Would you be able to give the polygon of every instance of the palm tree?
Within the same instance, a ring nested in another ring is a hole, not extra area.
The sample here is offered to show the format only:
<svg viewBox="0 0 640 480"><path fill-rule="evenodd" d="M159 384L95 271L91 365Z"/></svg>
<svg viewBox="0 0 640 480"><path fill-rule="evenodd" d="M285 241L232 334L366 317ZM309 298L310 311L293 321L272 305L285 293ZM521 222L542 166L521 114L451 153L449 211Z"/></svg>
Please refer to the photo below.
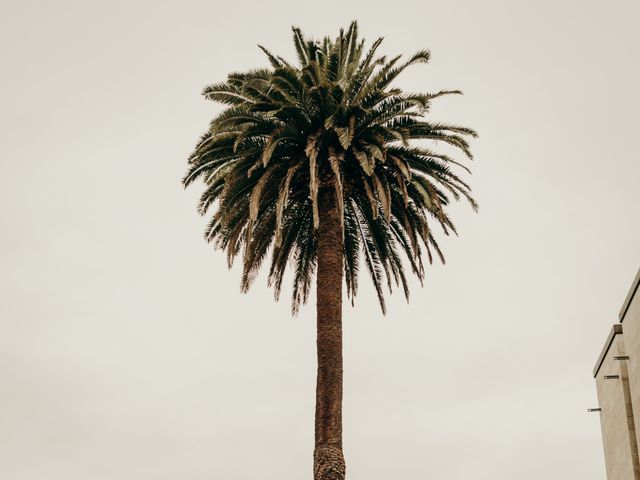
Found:
<svg viewBox="0 0 640 480"><path fill-rule="evenodd" d="M445 262L433 232L435 223L447 234L456 230L446 211L452 199L464 198L476 209L469 186L453 172L456 167L470 171L450 156L428 147L438 141L472 158L466 138L477 133L462 126L425 121L432 99L461 91L441 91L433 94L404 92L391 84L408 66L429 61L429 51L423 49L402 63L400 55L390 58L375 55L383 39L377 39L367 50L359 35L356 21L336 38L317 41L305 37L299 28L293 28L293 39L298 58L297 66L261 47L271 66L228 75L227 81L205 87L204 98L227 105L214 119L189 158L189 169L183 180L185 187L201 177L206 187L199 203L200 214L214 211L205 233L206 240L226 251L229 267L236 256L241 255L243 267L241 289L247 291L265 258L270 255L268 282L278 300L288 264L293 274L292 313L307 301L315 272L317 300L317 377L315 423L314 480L343 480L346 472L342 448L342 315L343 281L352 304L358 288L358 276L362 261L370 274L383 312L385 308L383 284L401 286L408 301L409 292L404 268L409 268L421 281L424 277L423 250L431 264L434 256Z"/></svg>

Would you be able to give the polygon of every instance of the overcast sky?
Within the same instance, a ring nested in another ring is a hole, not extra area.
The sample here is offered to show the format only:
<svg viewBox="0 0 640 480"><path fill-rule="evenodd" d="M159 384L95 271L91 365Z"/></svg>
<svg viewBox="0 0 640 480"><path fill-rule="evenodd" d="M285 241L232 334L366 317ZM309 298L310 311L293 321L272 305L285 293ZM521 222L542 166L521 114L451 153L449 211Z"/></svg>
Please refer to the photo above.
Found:
<svg viewBox="0 0 640 480"><path fill-rule="evenodd" d="M471 126L479 131L471 181L481 209L477 215L464 205L454 211L460 236L441 240L449 263L431 268L423 290L415 280L409 306L397 292L390 299L387 317L382 317L366 276L355 308L345 307L345 362L344 439L349 479L538 480L542 478L601 480L605 476L599 419L585 410L598 405L591 371L640 263L640 167L636 145L640 124L640 4L636 1L514 1L406 2L336 1L228 2L223 9L214 2L54 2L4 1L0 7L0 203L0 477L12 480L297 480L311 477L315 371L315 299L294 319L287 296L275 304L263 275L247 295L239 293L239 270L227 271L224 255L203 242L204 221L195 211L200 186L184 191L179 183L190 151L219 107L199 96L203 85L223 80L228 72L268 65L256 43L293 59L290 25L297 25L312 36L332 35L356 18L366 39L384 36L383 52L410 54L424 47L432 50L432 62L409 69L397 84L409 90L463 89L465 95L439 99L430 118Z"/></svg>

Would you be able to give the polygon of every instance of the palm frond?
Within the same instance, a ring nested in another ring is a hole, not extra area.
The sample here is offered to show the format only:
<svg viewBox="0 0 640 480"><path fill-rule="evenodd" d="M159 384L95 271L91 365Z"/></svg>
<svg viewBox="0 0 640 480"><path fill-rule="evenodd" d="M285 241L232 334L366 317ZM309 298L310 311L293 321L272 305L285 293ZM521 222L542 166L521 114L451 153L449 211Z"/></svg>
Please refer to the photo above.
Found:
<svg viewBox="0 0 640 480"><path fill-rule="evenodd" d="M343 271L347 295L353 301L357 294L361 261L370 275L382 310L386 311L383 286L401 288L409 298L409 286L406 272L411 271L421 282L424 277L423 253L430 264L434 258L445 259L432 226L446 235L458 232L449 214L452 201L467 201L474 210L479 207L463 174L471 173L466 163L472 158L470 140L478 135L473 129L454 123L427 121L432 101L444 96L461 94L460 90L441 90L434 93L406 92L394 83L408 67L429 61L430 51L423 48L404 61L400 55L388 57L379 53L382 37L367 47L355 21L337 35L317 41L305 36L297 26L291 29L298 65L258 44L268 62L268 67L230 73L225 81L208 85L202 92L205 98L223 104L223 109L215 115L190 156L182 183L186 187L200 180L205 184L197 206L199 214L210 215L205 232L206 240L225 252L230 266L239 255L242 259L241 290L248 290L263 263L269 258L268 284L273 287L275 299L279 299L285 275L292 274L292 313L297 313L308 297L317 266L317 238L324 213L323 192L334 190L343 236ZM436 148L442 143L465 158L461 160Z"/></svg>

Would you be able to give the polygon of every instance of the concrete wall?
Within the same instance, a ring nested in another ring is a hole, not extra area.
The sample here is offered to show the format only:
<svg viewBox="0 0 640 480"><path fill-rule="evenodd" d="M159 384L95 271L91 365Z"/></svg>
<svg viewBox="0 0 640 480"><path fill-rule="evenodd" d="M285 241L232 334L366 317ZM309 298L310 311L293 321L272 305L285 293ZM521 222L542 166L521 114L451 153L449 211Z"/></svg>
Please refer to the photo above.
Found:
<svg viewBox="0 0 640 480"><path fill-rule="evenodd" d="M631 400L633 407L633 413L636 420L636 433L637 441L640 441L640 399L640 294L639 290L640 280L640 270L634 280L620 312L619 318L622 323L624 333L623 335L629 358L627 362L630 388Z"/></svg>
<svg viewBox="0 0 640 480"><path fill-rule="evenodd" d="M626 356L622 330L619 325L614 327L601 356L595 377L599 404L601 410L600 417L607 475L607 480L638 480L640 473L638 466L638 454L629 387L626 361L614 360L614 356ZM616 376L619 378L604 378L608 376Z"/></svg>

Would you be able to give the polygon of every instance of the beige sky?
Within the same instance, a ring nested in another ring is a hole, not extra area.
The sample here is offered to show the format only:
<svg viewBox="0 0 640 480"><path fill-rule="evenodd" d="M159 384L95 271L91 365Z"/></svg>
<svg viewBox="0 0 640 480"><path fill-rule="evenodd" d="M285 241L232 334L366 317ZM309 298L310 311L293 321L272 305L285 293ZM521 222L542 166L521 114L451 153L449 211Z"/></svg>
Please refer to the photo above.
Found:
<svg viewBox="0 0 640 480"><path fill-rule="evenodd" d="M432 49L432 63L411 69L398 83L409 90L463 89L466 95L438 101L431 118L468 125L479 130L472 183L481 207L477 216L465 207L455 210L461 236L442 241L449 264L432 268L424 289L414 283L411 305L393 295L386 318L380 315L367 277L355 309L345 309L345 448L350 479L538 480L542 478L603 479L604 470L598 417L585 411L597 404L591 369L640 262L640 168L635 142L640 130L639 2L573 1L327 2L230 2L223 11L215 2L2 2L0 9L0 180L0 331L0 478L15 480L296 480L310 477L315 369L313 306L291 319L287 298L276 305L262 278L247 296L239 293L238 271L226 271L224 257L202 241L204 222L194 211L199 188L184 192L179 183L192 147L218 107L201 99L200 89L234 71L267 64L256 43L293 58L289 27L294 23L313 35L333 34L355 17L367 39L385 36L384 52L409 54L423 47Z"/></svg>

